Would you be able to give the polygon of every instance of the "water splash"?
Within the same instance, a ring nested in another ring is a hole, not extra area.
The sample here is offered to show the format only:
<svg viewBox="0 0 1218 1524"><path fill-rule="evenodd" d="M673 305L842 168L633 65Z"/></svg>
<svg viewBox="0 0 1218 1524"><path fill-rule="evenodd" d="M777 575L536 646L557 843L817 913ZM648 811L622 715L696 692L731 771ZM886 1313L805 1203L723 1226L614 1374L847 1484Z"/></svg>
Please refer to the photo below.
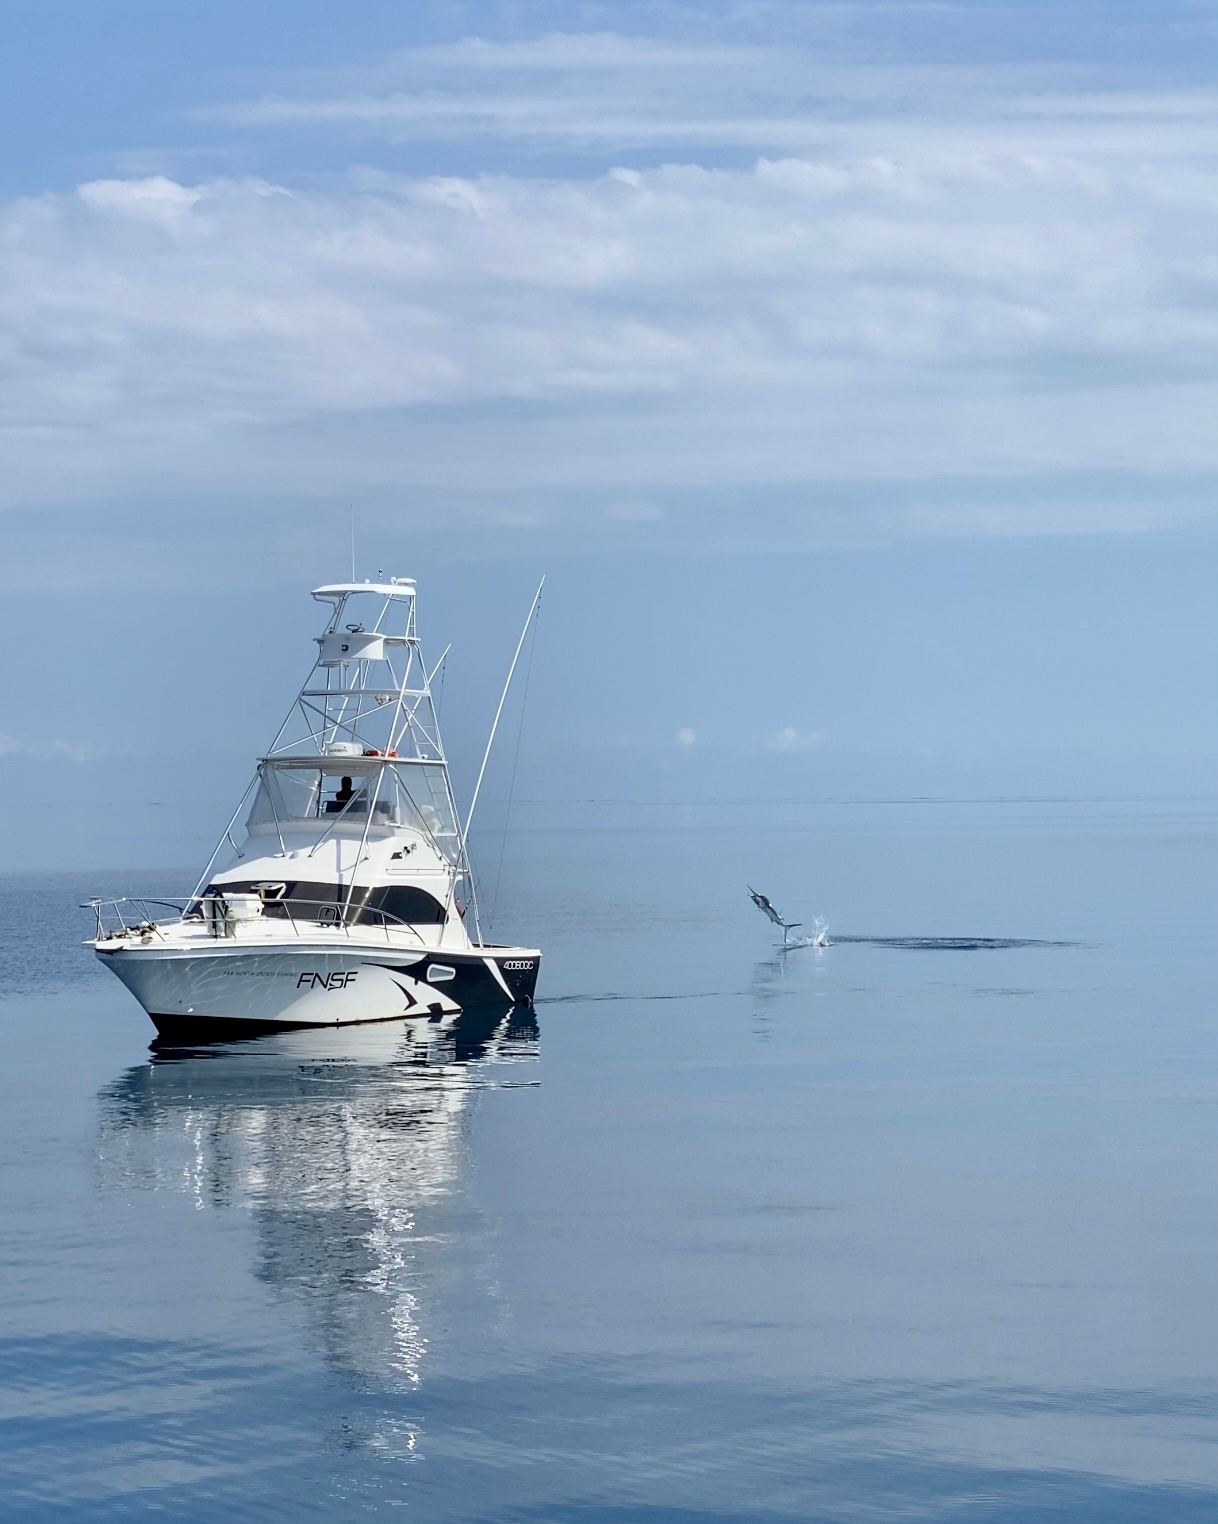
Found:
<svg viewBox="0 0 1218 1524"><path fill-rule="evenodd" d="M818 916L813 918L810 935L798 938L790 938L786 945L788 949L808 948L817 949L824 949L831 945L828 923L824 918Z"/></svg>

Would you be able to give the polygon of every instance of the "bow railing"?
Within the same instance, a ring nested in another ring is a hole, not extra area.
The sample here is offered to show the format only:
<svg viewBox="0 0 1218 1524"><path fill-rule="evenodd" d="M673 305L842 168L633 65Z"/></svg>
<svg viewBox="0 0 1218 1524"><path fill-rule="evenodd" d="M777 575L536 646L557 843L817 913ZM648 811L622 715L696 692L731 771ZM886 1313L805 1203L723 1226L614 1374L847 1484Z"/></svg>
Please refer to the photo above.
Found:
<svg viewBox="0 0 1218 1524"><path fill-rule="evenodd" d="M421 946L427 945L416 927L389 912L369 906L347 906L331 900L300 898L270 899L251 906L249 894L232 897L243 902L239 907L222 894L156 900L147 897L93 898L80 907L95 912L95 941L166 939L167 930L198 922L212 938L238 938L241 928L288 924L297 938L322 931L367 939L368 932L382 932L388 945L392 935L408 934ZM176 911L175 916L158 920L150 907Z"/></svg>

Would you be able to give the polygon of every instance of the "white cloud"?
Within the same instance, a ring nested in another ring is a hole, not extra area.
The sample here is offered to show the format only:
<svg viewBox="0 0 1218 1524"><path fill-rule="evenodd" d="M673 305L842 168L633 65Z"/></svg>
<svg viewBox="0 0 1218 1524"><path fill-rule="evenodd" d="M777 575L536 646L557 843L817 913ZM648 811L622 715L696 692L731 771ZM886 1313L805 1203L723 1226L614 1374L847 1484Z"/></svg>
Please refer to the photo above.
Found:
<svg viewBox="0 0 1218 1524"><path fill-rule="evenodd" d="M823 737L820 732L801 732L790 725L778 730L766 743L767 749L778 753L789 754L805 753L817 749L822 743Z"/></svg>
<svg viewBox="0 0 1218 1524"><path fill-rule="evenodd" d="M692 727L682 726L677 731L675 737L676 744L680 747L685 748L693 747L697 741L696 731Z"/></svg>
<svg viewBox="0 0 1218 1524"><path fill-rule="evenodd" d="M587 133L591 79L646 142L699 144L697 122L761 121L776 147L745 169L682 163L568 176L395 177L363 171L331 190L223 180L187 185L162 176L90 182L76 194L27 197L0 210L0 505L85 502L130 495L466 493L528 533L594 504L599 523L676 524L667 494L787 489L805 519L831 518L824 490L859 483L847 521L871 514L867 483L924 483L917 505L885 510L888 532L956 534L1149 526L1182 513L1164 480L1207 480L1218 468L1218 165L1212 157L1218 95L1032 93L1024 76L864 69L807 74L799 51L653 43L604 35L423 50L299 97L313 117L325 102L396 101L409 74L417 111L474 125L484 98L526 137L542 114L557 136ZM1099 472L1149 479L1143 497L1105 503L994 489L935 500L935 482L1010 483ZM896 108L937 77L943 109ZM274 117L264 102L242 119Z"/></svg>
<svg viewBox="0 0 1218 1524"><path fill-rule="evenodd" d="M82 200L94 211L163 222L188 211L204 196L202 190L183 186L163 176L150 176L131 180L106 180L91 182L80 187L78 192Z"/></svg>

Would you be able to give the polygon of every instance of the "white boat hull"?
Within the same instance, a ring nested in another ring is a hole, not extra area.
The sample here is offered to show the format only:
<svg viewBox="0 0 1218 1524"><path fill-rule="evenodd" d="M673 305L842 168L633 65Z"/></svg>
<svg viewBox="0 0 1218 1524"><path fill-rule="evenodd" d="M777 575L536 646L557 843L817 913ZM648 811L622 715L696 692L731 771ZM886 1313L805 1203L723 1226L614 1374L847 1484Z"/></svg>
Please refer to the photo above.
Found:
<svg viewBox="0 0 1218 1524"><path fill-rule="evenodd" d="M183 948L150 940L138 946L119 940L96 944L98 957L125 984L163 1035L236 1035L287 1028L331 1027L399 1019L443 1020L466 1006L527 1004L531 995L540 954L519 949L410 951L399 948L295 944L256 948L228 942Z"/></svg>
<svg viewBox="0 0 1218 1524"><path fill-rule="evenodd" d="M229 949L181 951L151 947L99 952L99 957L125 984L161 1031L222 1023L253 1030L293 1027L329 1027L389 1019L455 1016L460 1007L450 995L424 978L432 960L391 953L363 953L354 949Z"/></svg>

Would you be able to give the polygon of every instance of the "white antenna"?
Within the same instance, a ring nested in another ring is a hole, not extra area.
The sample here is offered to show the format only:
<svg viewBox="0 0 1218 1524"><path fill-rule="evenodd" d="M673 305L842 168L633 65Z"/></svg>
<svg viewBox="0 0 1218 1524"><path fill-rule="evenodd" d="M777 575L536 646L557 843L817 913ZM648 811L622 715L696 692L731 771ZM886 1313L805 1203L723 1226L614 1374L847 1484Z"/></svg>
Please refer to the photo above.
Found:
<svg viewBox="0 0 1218 1524"><path fill-rule="evenodd" d="M487 745L474 789L462 836L462 849L464 853L468 838L470 827L499 722L521 651L531 623L539 605L545 580L543 575L531 606L519 639L495 715Z"/></svg>
<svg viewBox="0 0 1218 1524"><path fill-rule="evenodd" d="M356 578L355 524L355 512L354 505L351 505L350 512L351 569L351 580L354 585Z"/></svg>

